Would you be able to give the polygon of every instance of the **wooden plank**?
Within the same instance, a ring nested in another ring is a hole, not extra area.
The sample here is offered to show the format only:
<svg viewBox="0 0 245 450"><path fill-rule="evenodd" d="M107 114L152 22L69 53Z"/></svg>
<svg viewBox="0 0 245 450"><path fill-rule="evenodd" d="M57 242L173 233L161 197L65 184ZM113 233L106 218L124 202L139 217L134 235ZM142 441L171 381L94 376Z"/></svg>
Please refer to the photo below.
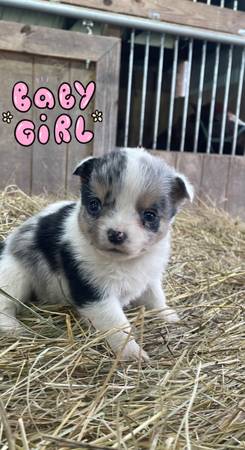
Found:
<svg viewBox="0 0 245 450"><path fill-rule="evenodd" d="M109 51L112 47L120 42L119 38L114 38L84 34L78 32L61 30L44 27L40 27L20 24L18 23L1 21L0 32L0 50L5 50L38 55L63 58L71 60L89 60L95 62L101 58L103 54Z"/></svg>
<svg viewBox="0 0 245 450"><path fill-rule="evenodd" d="M244 29L245 17L244 12L230 10L226 8L222 8L210 5L208 6L201 3L193 3L188 0L148 0L147 2L143 0L62 0L62 3L66 3L74 5L87 7L107 11L135 16L149 19L156 18L159 20L176 24L185 25L229 33L238 34L240 29Z"/></svg>
<svg viewBox="0 0 245 450"><path fill-rule="evenodd" d="M227 200L226 195L226 189L228 177L230 158L230 156L226 155L208 155L204 154L203 157L203 169L201 185L200 189L201 191L201 198L209 200L217 207L225 209Z"/></svg>
<svg viewBox="0 0 245 450"><path fill-rule="evenodd" d="M177 161L176 167L178 171L186 175L190 181L193 185L195 190L195 196L198 197L200 193L200 187L202 174L203 158L203 154L196 154L185 152L178 152Z"/></svg>
<svg viewBox="0 0 245 450"><path fill-rule="evenodd" d="M231 157L228 183L227 190L227 200L228 198L227 207L227 211L233 216L238 216L245 221L245 157L233 156L235 157Z"/></svg>
<svg viewBox="0 0 245 450"><path fill-rule="evenodd" d="M33 194L39 194L43 192L50 194L56 194L61 195L65 193L66 176L67 144L63 143L59 145L54 141L54 124L57 117L64 112L56 101L55 109L49 110L45 110L34 108L33 113L34 122L37 128L42 123L39 118L42 113L47 114L47 121L44 123L48 125L50 132L50 141L45 145L40 144L37 139L33 145L32 191ZM62 82L69 81L69 61L39 57L34 57L34 85L33 92L40 87L47 86L53 93L57 92L59 86Z"/></svg>
<svg viewBox="0 0 245 450"><path fill-rule="evenodd" d="M78 193L79 189L79 182L78 177L72 175L75 167L78 163L80 161L87 156L91 155L93 152L93 140L87 144L81 144L73 137L72 142L68 146L67 174L66 183L66 187L67 193ZM85 68L85 63L73 62L72 61L70 69L70 80L71 86L76 79L81 82L86 86L88 82L95 80L95 64L90 64L89 70ZM95 108L93 99L83 113L79 109L77 101L77 103L72 111L73 119L73 124L77 116L81 114L84 116L86 123L86 129L93 130L96 135L97 130L101 125L98 121L95 125L93 123L91 115Z"/></svg>
<svg viewBox="0 0 245 450"><path fill-rule="evenodd" d="M15 83L23 79L27 82L31 89L32 83L32 68L33 64L32 57L18 54L16 53L0 52L0 74L1 88L0 133L1 137L0 146L0 188L2 189L11 184L16 184L25 192L30 193L31 171L31 163L32 147L23 147L16 142L14 135L14 131L18 122L24 118L23 114L17 111L12 104L12 89ZM2 120L2 112L11 111L13 118L11 124L4 123Z"/></svg>
<svg viewBox="0 0 245 450"><path fill-rule="evenodd" d="M97 129L94 139L94 147L93 152L95 155L99 155L110 152L114 149L116 144L117 124L118 109L119 87L120 59L120 48L121 50L120 40L118 40L117 44L112 47L110 51L105 54L97 63L96 72L96 91L95 108L103 112L103 121L100 128Z"/></svg>
<svg viewBox="0 0 245 450"><path fill-rule="evenodd" d="M93 151L97 154L102 154L112 150L115 146L116 137L119 82L120 56L120 40L113 38L83 35L79 33L48 29L1 22L0 33L0 47L14 51L33 53L39 56L35 56L35 77L31 92L32 94L39 87L46 86L56 93L60 83L64 81L69 81L70 74L69 70L70 60L63 60L59 57L71 58L74 60L73 65L78 58L77 67L84 65L84 60L89 60L92 65L96 62L96 82L97 86L96 95L96 108L103 112L104 120L102 124L97 123L97 130L93 144ZM30 177L26 176L26 169L23 173L25 183L29 182L29 188L36 194L45 191L52 193L62 193L66 188L71 190L75 187L70 175L71 166L77 161L82 146L76 142L74 137L69 149L65 144L58 146L53 140L53 129L55 120L62 111L56 102L55 110L48 110L48 119L47 124L50 128L51 136L49 144L43 145L36 141L33 145L32 185L30 188ZM39 116L42 111L35 108L29 117L33 118L37 130L41 124ZM84 157L91 152L91 145L82 151ZM14 71L18 76L19 81L18 66ZM25 166L30 168L32 160L30 156L30 164ZM25 150L26 154L30 154L30 149ZM1 77L6 80L6 73ZM23 80L28 82L27 78L23 76ZM16 164L11 165L17 170ZM3 70L6 70L6 65L3 65ZM49 58L50 54L55 58ZM42 53L47 58L43 58Z"/></svg>
<svg viewBox="0 0 245 450"><path fill-rule="evenodd" d="M163 159L168 164L173 167L176 167L177 156L177 152L168 151L150 150L149 152L154 155Z"/></svg>

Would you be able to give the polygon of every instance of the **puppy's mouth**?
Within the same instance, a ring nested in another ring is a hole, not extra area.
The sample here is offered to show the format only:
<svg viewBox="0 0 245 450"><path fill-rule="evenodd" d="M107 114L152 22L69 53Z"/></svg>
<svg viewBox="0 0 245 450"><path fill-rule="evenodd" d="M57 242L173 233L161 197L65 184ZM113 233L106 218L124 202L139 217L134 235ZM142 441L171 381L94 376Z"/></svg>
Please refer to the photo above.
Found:
<svg viewBox="0 0 245 450"><path fill-rule="evenodd" d="M106 251L111 253L125 255L129 255L128 252L125 251L125 250L113 247L114 248L110 248L106 249Z"/></svg>
<svg viewBox="0 0 245 450"><path fill-rule="evenodd" d="M142 254L146 253L147 249L146 247L137 250L130 249L130 246L116 246L104 245L101 243L96 242L97 246L96 244L97 251L105 256L108 255L109 257L113 257L120 259L132 259L140 257ZM95 244L94 242L93 245Z"/></svg>
<svg viewBox="0 0 245 450"><path fill-rule="evenodd" d="M125 248L109 247L97 247L99 251L105 255L118 257L121 258L128 258L132 257L131 253L126 250Z"/></svg>
<svg viewBox="0 0 245 450"><path fill-rule="evenodd" d="M133 259L137 258L143 254L141 253L145 253L145 249L142 249L142 251L135 253L136 252L131 252L125 249L121 248L112 247L110 248L106 248L104 249L104 253L109 255L112 256L118 257L120 259Z"/></svg>

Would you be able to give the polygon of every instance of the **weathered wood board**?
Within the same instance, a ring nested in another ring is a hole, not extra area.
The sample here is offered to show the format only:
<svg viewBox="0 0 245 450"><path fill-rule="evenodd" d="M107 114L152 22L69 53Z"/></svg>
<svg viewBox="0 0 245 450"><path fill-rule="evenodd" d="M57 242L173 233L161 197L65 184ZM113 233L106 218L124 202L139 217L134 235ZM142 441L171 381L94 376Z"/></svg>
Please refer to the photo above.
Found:
<svg viewBox="0 0 245 450"><path fill-rule="evenodd" d="M32 149L31 147L26 148L19 145L14 138L14 134L15 124L22 118L22 114L15 110L12 104L11 89L14 84L21 79L26 80L30 87L32 86L33 68L33 60L32 56L17 54L6 52L0 52L0 187L3 188L8 185L12 184L16 184L28 194L31 190L31 179ZM13 114L13 120L10 124L2 122L2 113L10 111Z"/></svg>
<svg viewBox="0 0 245 450"><path fill-rule="evenodd" d="M198 156L192 153L187 153L179 152L177 155L177 162L176 167L178 171L184 173L190 180L194 187L196 195L200 195L201 184L203 168L203 155L198 155Z"/></svg>
<svg viewBox="0 0 245 450"><path fill-rule="evenodd" d="M77 192L78 190L80 181L79 181L78 177L74 176L73 173L75 166L84 158L92 154L93 152L94 140L85 145L80 144L76 139L73 139L72 145L67 145L67 162L66 185L66 192L69 193ZM76 61L71 63L70 72L70 81L71 85L74 81L81 79L85 86L91 79L94 80L96 75L95 64L90 64L89 72L86 68L85 63ZM90 130L93 129L93 124L91 114L95 108L95 101L94 98L89 105L87 111L87 120L86 125ZM75 110L77 116L79 114L78 107L77 104ZM96 128L95 135L101 130Z"/></svg>
<svg viewBox="0 0 245 450"><path fill-rule="evenodd" d="M10 111L13 116L11 123L0 121L0 189L4 188L10 184L16 184L26 192L36 194L43 192L60 195L77 190L78 182L72 174L75 165L84 157L91 154L99 155L110 151L115 147L118 99L120 54L120 39L114 38L85 35L80 33L46 28L1 21L0 30L0 97L1 113ZM29 88L29 95L32 101L35 92L42 87L47 87L53 94L56 100L54 109L39 109L33 105L29 111L19 113L12 103L12 87L19 81L25 82ZM35 126L36 140L28 147L24 147L17 142L14 135L15 127L21 119L34 121ZM69 144L62 142L59 146L54 139L54 126L58 115L68 113L72 123L70 130L72 138ZM96 91L86 110L81 110L79 106L81 98L74 88L74 83L77 79L85 86L91 81L96 81ZM67 111L59 105L57 94L60 84L69 82L76 100L75 106ZM88 143L83 144L75 138L75 126L77 118L82 115L84 117L86 130L94 131L94 139ZM41 117L42 112L46 114L45 125L49 126L50 136L48 144L41 144L37 138L39 128L42 124ZM91 115L95 108L103 112L103 122L93 122Z"/></svg>
<svg viewBox="0 0 245 450"><path fill-rule="evenodd" d="M120 42L119 38L114 38L84 34L73 31L67 31L45 27L25 25L18 23L1 21L0 32L0 49L24 53L40 55L50 57L65 58L71 60L89 60L96 63L106 53L114 46L118 46Z"/></svg>
<svg viewBox="0 0 245 450"><path fill-rule="evenodd" d="M195 203L200 199L207 203L227 211L234 217L238 217L245 221L245 157L239 156L197 154L161 151L154 150L152 153L159 157L164 159L167 163L175 167L179 171L183 173L189 178L193 185L195 190Z"/></svg>
<svg viewBox="0 0 245 450"><path fill-rule="evenodd" d="M67 144L63 143L59 145L55 144L52 133L56 119L63 111L56 102L55 108L47 112L48 119L47 124L51 131L50 141L47 145L43 145L36 140L33 146L32 182L32 193L37 194L42 191L49 192L49 191L64 194L66 173ZM56 93L59 85L65 81L69 81L70 76L69 71L69 61L65 61L60 59L54 59L34 56L34 70L33 85L34 91L46 84L52 92ZM42 111L33 107L33 119L36 124L41 123L39 117Z"/></svg>
<svg viewBox="0 0 245 450"><path fill-rule="evenodd" d="M244 29L245 13L228 9L200 3L194 3L187 0L147 0L149 1L140 0L61 0L62 3L66 3L74 5L87 7L115 13L126 14L150 19L155 18L159 20L176 24L198 27L215 31L219 31L227 33L239 34L239 30Z"/></svg>
<svg viewBox="0 0 245 450"><path fill-rule="evenodd" d="M245 222L245 157L240 158L238 157L233 157L230 163L229 175L227 189L227 211L232 215L241 217Z"/></svg>
<svg viewBox="0 0 245 450"><path fill-rule="evenodd" d="M229 174L229 168L231 160L233 160L233 157L226 156L222 155L204 155L202 169L201 190L200 194L204 199L206 197L218 207L221 208L226 209L227 205L227 189Z"/></svg>
<svg viewBox="0 0 245 450"><path fill-rule="evenodd" d="M96 76L96 84L102 87L97 91L97 95L95 101L96 109L102 109L104 118L107 124L107 127L100 128L97 132L94 139L94 154L101 155L104 153L108 153L114 147L116 142L117 120L118 103L119 81L118 74L120 70L120 54L115 46L111 51L107 53L103 59L101 58L97 64L98 68ZM112 99L108 102L108 93ZM101 145L102 141L104 144L103 148Z"/></svg>

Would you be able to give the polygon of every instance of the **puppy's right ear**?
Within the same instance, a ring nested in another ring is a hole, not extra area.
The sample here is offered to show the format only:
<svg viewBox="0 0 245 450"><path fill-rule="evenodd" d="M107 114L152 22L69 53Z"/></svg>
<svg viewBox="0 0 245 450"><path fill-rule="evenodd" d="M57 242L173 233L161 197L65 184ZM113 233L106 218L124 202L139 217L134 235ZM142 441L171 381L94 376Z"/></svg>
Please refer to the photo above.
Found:
<svg viewBox="0 0 245 450"><path fill-rule="evenodd" d="M190 182L189 181L184 175L177 172L176 171L176 175L172 183L170 195L174 205L177 210L179 209L186 200L188 200L192 202L194 198L194 189Z"/></svg>
<svg viewBox="0 0 245 450"><path fill-rule="evenodd" d="M97 160L97 158L90 156L81 161L76 167L73 172L73 175L77 175L80 176L81 180L84 181L88 181L92 172L94 165Z"/></svg>

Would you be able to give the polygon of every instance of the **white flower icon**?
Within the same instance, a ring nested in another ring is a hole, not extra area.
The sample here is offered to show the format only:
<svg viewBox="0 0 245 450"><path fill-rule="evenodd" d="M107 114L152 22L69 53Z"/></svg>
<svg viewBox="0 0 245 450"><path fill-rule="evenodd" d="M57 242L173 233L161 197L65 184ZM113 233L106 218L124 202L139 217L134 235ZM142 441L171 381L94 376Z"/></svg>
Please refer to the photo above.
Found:
<svg viewBox="0 0 245 450"><path fill-rule="evenodd" d="M103 112L101 111L95 110L96 111L91 114L91 115L93 119L94 122L102 122L103 120Z"/></svg>
<svg viewBox="0 0 245 450"><path fill-rule="evenodd" d="M10 124L12 119L13 119L13 115L9 112L11 111L6 111L8 112L3 112L2 115L2 121L7 123Z"/></svg>

